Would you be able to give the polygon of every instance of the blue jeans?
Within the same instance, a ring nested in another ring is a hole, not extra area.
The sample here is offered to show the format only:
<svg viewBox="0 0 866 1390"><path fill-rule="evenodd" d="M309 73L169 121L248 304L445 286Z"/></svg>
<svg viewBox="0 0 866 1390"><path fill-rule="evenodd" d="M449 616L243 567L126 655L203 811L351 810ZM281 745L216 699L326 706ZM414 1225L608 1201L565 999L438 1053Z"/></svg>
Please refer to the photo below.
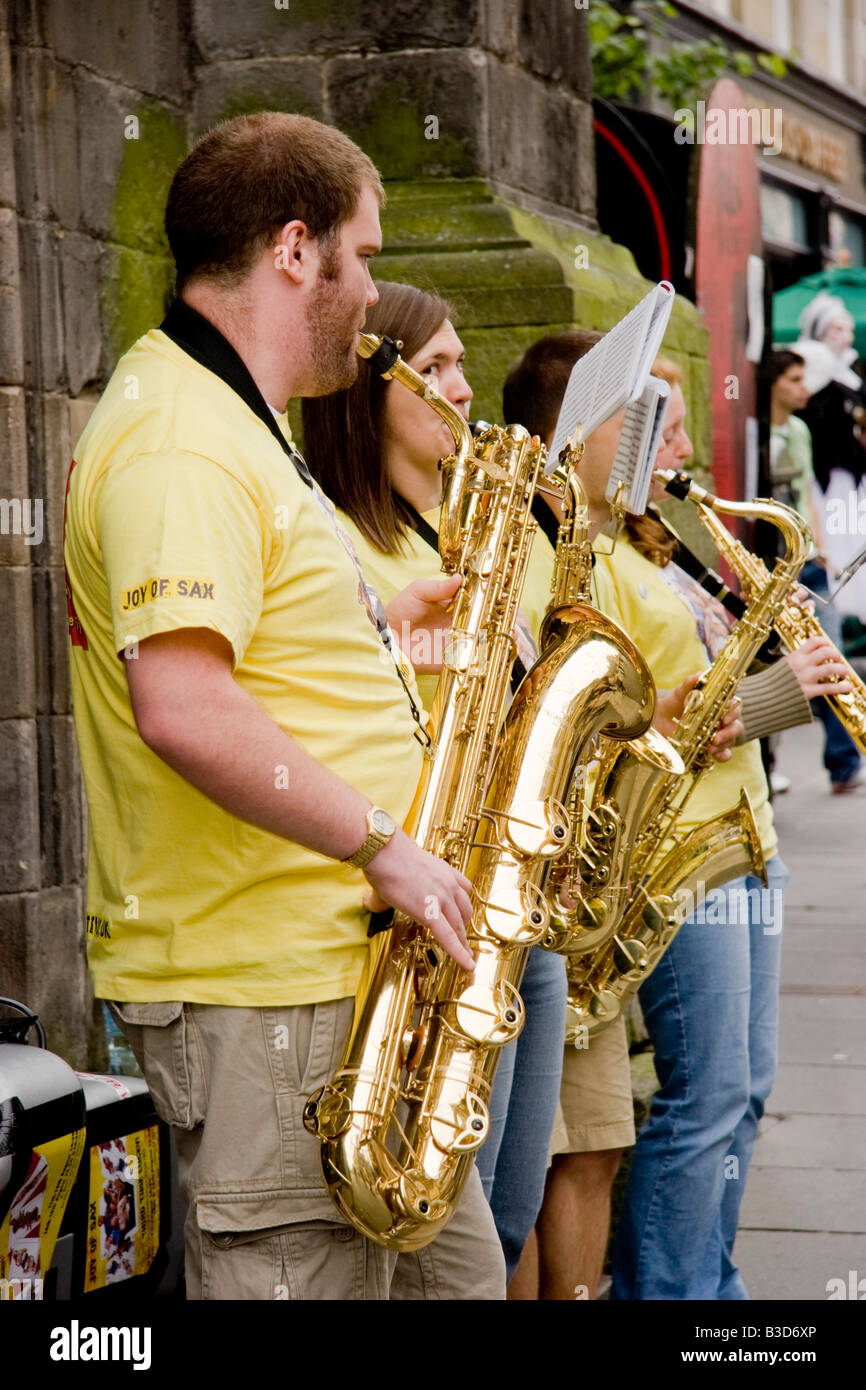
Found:
<svg viewBox="0 0 866 1390"><path fill-rule="evenodd" d="M746 1176L757 1130L776 1072L783 893L789 874L778 855L768 862L769 890L754 875L738 879L707 895L706 903L686 921L639 996L654 1049L659 1087L634 1151L614 1250L612 1298L622 1300L732 1300L749 1298L732 1256Z"/></svg>
<svg viewBox="0 0 866 1390"><path fill-rule="evenodd" d="M824 747L823 762L832 783L846 782L854 778L861 765L861 758L857 747L825 698L816 698L811 701L812 712L824 726ZM817 617L827 636L841 650L842 641L841 620L833 604L815 604ZM802 583L822 597L827 597L829 590L826 569L810 560L803 568L800 577Z"/></svg>
<svg viewBox="0 0 866 1390"><path fill-rule="evenodd" d="M567 987L564 958L533 947L520 989L526 1008L526 1020L520 1036L503 1050L494 1081L490 1107L490 1133L476 1160L504 1251L508 1279L514 1272L526 1241L535 1224L543 1199L550 1137L556 1113L562 1069Z"/></svg>

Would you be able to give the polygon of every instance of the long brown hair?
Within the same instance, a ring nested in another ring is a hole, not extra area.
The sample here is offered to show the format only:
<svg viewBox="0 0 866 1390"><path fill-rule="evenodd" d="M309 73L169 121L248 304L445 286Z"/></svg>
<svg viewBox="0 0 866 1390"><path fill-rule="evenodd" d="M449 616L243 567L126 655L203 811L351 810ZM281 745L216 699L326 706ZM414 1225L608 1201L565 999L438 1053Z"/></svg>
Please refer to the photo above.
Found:
<svg viewBox="0 0 866 1390"><path fill-rule="evenodd" d="M387 555L399 551L411 524L413 509L393 490L387 472L382 443L381 423L387 383L361 360L357 379L350 388L322 397L303 398L302 413L305 457L312 473L330 499L351 518L374 547ZM452 308L443 298L409 285L375 281L380 300L367 311L365 330L402 341L402 360L411 359L452 315ZM391 389L405 389L397 383Z"/></svg>

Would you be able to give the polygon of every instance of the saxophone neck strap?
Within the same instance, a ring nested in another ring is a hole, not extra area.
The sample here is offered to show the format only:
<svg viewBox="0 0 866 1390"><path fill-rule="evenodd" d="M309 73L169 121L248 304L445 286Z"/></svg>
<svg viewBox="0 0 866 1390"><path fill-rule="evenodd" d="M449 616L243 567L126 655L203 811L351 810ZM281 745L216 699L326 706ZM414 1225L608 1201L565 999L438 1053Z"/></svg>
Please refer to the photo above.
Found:
<svg viewBox="0 0 866 1390"><path fill-rule="evenodd" d="M531 511L534 518L553 549L556 550L559 531L559 523L551 508L537 490L532 498Z"/></svg>
<svg viewBox="0 0 866 1390"><path fill-rule="evenodd" d="M323 501L338 538L347 550L370 600L374 623L381 641L393 660L396 673L408 698L415 727L415 737L425 750L431 746L421 711L408 685L399 659L394 651L385 611L378 597L366 582L358 559L348 539L343 537L337 527L332 505L316 485L303 455L282 433L271 409L241 357L220 331L203 316L179 299L174 299L160 328L173 342L196 361L224 381L264 423L289 458L303 483Z"/></svg>
<svg viewBox="0 0 866 1390"><path fill-rule="evenodd" d="M439 547L438 534L432 525L419 513L415 507L404 498L400 498L408 514L408 523L411 527L427 545L439 555Z"/></svg>
<svg viewBox="0 0 866 1390"><path fill-rule="evenodd" d="M224 381L263 422L291 460L297 472L306 485L312 489L313 481L308 467L300 452L282 433L270 408L243 360L232 345L212 323L181 300L175 298L160 326L161 331L192 358Z"/></svg>

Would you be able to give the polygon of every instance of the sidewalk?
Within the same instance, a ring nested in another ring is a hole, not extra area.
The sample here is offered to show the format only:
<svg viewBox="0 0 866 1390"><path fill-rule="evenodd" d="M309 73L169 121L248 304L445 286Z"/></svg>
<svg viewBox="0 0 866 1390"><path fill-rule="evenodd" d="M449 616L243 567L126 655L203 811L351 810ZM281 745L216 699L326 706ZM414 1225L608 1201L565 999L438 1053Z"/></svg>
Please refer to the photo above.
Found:
<svg viewBox="0 0 866 1390"><path fill-rule="evenodd" d="M866 1281L866 794L832 797L821 761L822 728L816 724L789 731L781 741L776 768L793 779L791 789L774 801L781 853L792 873L786 906L782 975L779 1071L754 1152L742 1208L736 1258L753 1300L826 1300L828 1279L849 1280L849 1270Z"/></svg>

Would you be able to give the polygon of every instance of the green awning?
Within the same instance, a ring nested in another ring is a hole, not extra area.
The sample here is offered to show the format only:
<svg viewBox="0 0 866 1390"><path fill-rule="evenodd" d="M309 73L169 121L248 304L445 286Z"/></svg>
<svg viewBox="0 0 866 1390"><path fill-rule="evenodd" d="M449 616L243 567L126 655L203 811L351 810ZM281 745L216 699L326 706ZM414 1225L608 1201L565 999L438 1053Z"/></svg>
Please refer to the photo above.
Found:
<svg viewBox="0 0 866 1390"><path fill-rule="evenodd" d="M853 317L855 324L855 348L859 356L866 359L866 267L830 267L804 278L773 296L773 342L778 343L794 342L800 335L797 320L802 310L818 292L823 290L840 297Z"/></svg>

